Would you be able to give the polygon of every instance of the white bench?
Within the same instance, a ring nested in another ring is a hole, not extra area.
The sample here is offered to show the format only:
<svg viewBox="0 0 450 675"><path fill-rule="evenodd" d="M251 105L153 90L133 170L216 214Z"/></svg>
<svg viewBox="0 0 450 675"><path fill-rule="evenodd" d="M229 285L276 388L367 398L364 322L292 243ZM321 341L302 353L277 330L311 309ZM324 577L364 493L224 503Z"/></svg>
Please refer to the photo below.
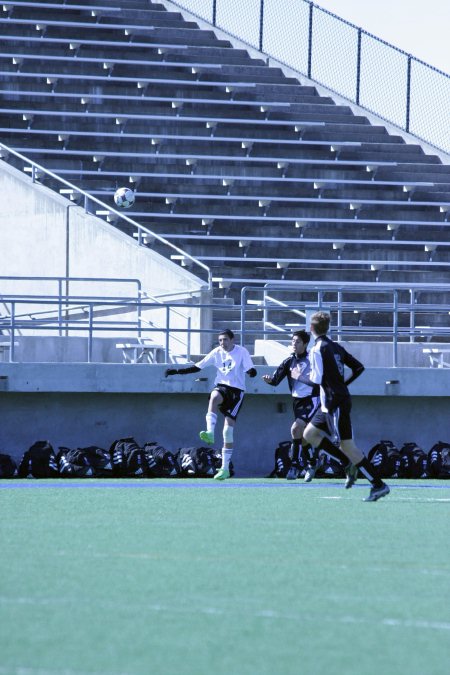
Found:
<svg viewBox="0 0 450 675"><path fill-rule="evenodd" d="M117 343L116 348L121 349L122 353L123 363L130 363L134 364L139 363L157 363L157 354L164 350L164 346L155 343L150 339L142 338L138 338L137 342L129 343Z"/></svg>
<svg viewBox="0 0 450 675"><path fill-rule="evenodd" d="M424 354L428 355L430 362L430 367L445 368L450 368L450 362L445 360L445 355L450 354L450 349L444 348L425 348L422 350Z"/></svg>

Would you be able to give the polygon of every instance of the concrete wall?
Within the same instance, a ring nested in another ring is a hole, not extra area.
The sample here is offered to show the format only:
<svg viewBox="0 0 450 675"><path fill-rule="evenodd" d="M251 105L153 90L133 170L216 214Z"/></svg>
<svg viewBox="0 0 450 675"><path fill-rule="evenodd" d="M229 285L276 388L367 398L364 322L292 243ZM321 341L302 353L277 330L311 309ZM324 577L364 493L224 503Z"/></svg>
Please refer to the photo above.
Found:
<svg viewBox="0 0 450 675"><path fill-rule="evenodd" d="M389 368L394 366L394 346L392 342L353 342L341 341L340 344L367 367L374 368L384 367ZM428 353L424 352L424 348L445 349L449 349L449 343L423 342L401 343L397 344L397 368L430 368L430 359ZM263 357L267 364L275 367L289 354L289 347L273 340L256 340L254 354Z"/></svg>
<svg viewBox="0 0 450 675"><path fill-rule="evenodd" d="M0 276L55 276L128 278L139 279L143 290L154 296L164 293L180 293L179 302L194 293L205 303L210 300L206 282L157 253L138 244L133 238L97 217L86 213L83 208L79 207L52 191L38 184L33 184L30 178L13 167L3 162L0 167L0 190L11 197L4 201L0 214L0 248L2 252ZM137 297L136 284L96 282L71 282L68 293L80 295L119 297ZM58 294L57 282L17 281L2 281L0 283L0 294ZM192 317L193 325L199 326L199 310L190 307L185 312ZM38 311L39 306L27 307L22 305L17 312ZM201 352L200 339L195 337L194 352ZM187 321L179 316L179 327L185 327ZM172 313L173 326L177 325L178 318ZM155 312L151 312L148 319L153 321ZM205 326L209 319L203 316L202 322ZM123 318L129 320L129 315Z"/></svg>
<svg viewBox="0 0 450 675"><path fill-rule="evenodd" d="M18 459L34 441L47 439L55 446L82 447L94 444L107 449L119 437L134 436L139 444L155 439L169 449L200 444L197 434L204 426L204 417L214 373L211 368L199 375L164 377L164 365L82 364L0 364L0 452L6 452ZM382 438L388 438L399 445L413 440L427 450L438 440L450 440L450 370L384 369L369 369L352 386L354 406L353 419L357 443L366 451ZM235 433L236 449L234 459L238 476L260 476L268 474L273 468L274 450L279 441L289 439L289 429L292 421L291 402L285 382L277 388L270 387L260 380L261 375L272 370L267 367L258 367L258 378L248 381L248 391ZM220 448L222 420L219 422L216 446ZM398 384L385 384L396 380Z"/></svg>

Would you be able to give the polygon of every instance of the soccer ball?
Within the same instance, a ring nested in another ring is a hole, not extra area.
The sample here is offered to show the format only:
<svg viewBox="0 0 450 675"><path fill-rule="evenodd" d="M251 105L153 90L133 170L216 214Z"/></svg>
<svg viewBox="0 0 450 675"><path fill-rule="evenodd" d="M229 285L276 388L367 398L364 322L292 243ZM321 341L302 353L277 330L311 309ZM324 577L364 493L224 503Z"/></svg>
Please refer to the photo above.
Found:
<svg viewBox="0 0 450 675"><path fill-rule="evenodd" d="M114 201L117 206L124 209L128 208L134 204L135 200L135 194L132 189L126 187L122 187L117 189L114 195Z"/></svg>

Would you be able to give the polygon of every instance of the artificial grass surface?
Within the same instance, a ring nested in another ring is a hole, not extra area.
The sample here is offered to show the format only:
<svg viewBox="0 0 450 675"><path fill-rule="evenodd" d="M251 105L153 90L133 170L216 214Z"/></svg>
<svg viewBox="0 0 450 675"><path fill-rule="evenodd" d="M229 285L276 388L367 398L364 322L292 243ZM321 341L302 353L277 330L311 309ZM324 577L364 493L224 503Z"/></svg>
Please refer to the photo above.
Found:
<svg viewBox="0 0 450 675"><path fill-rule="evenodd" d="M233 479L222 484L212 481L0 481L1 518L0 531L0 674L33 675L137 675L153 673L159 675L379 675L447 675L450 671L450 481L391 481L392 494L376 503L361 502L369 487L345 491L341 485L324 480L305 485L299 481Z"/></svg>

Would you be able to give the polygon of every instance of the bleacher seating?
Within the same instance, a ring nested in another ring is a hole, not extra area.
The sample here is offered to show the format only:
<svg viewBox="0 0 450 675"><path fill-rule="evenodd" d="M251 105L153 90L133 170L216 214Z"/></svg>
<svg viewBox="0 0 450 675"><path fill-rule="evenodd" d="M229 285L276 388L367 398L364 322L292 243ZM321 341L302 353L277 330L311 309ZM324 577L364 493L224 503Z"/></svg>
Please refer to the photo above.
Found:
<svg viewBox="0 0 450 675"><path fill-rule="evenodd" d="M4 2L0 22L3 39L0 51L0 138L4 143L71 182L76 189L63 188L47 176L37 174L40 181L76 201L78 188L104 201L112 210L98 208L96 212L120 228L111 196L122 183L137 187L137 200L127 215L211 266L217 298L224 292L237 300L242 284L304 280L432 283L450 281L450 250L444 236L450 214L450 166L376 124L307 85L241 50L155 2L112 0L108 3L24 2ZM163 253L154 238L143 235L138 242ZM171 257L176 264L189 264L182 254ZM20 167L16 158L3 157Z"/></svg>

